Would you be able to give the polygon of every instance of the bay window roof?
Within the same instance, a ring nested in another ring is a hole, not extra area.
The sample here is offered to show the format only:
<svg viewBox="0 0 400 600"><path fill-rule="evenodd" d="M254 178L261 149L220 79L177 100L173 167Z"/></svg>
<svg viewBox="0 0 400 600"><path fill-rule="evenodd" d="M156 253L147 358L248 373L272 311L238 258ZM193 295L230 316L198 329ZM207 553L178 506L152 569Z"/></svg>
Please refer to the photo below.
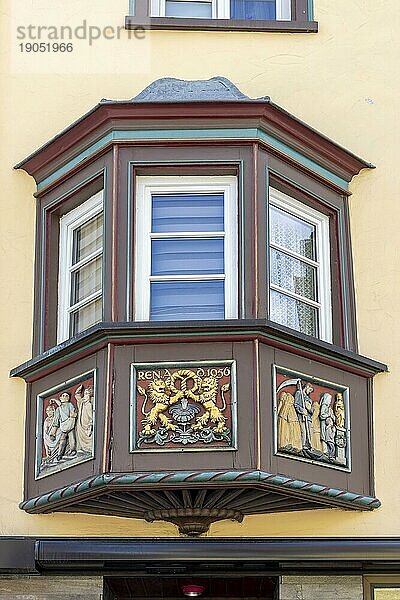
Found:
<svg viewBox="0 0 400 600"><path fill-rule="evenodd" d="M223 141L253 140L269 147L272 151L283 155L345 191L352 178L364 168L373 168L371 164L342 147L300 120L275 103L267 96L255 99L250 98L244 94L231 82L223 77L214 77L208 80L198 80L190 81L166 78L155 81L130 100L102 100L91 110L39 149L17 164L15 168L22 168L36 179L40 190L53 183L77 165L81 166L97 152L113 144L162 140L218 140Z"/></svg>

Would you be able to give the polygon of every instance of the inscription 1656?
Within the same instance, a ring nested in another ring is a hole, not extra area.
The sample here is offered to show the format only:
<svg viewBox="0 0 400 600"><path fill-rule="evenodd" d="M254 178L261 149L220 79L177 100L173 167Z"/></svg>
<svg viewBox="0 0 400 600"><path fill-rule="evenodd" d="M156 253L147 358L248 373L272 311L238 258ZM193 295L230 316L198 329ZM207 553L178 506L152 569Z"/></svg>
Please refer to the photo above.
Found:
<svg viewBox="0 0 400 600"><path fill-rule="evenodd" d="M160 365L132 365L133 384L132 388L133 400L132 426L134 430L132 450L169 449L191 449L231 448L233 441L233 410L232 403L234 379L233 375L234 363L230 361L210 364L184 363Z"/></svg>

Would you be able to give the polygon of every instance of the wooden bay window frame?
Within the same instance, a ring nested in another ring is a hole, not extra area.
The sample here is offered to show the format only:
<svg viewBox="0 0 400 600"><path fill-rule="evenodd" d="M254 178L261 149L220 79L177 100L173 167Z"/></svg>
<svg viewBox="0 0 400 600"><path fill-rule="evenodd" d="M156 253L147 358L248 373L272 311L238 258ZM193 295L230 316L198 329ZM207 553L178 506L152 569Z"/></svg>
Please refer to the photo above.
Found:
<svg viewBox="0 0 400 600"><path fill-rule="evenodd" d="M59 259L58 298L57 339L59 343L71 337L71 320L75 312L100 299L102 302L103 282L98 290L77 302L72 301L72 282L74 273L88 265L94 260L99 258L103 261L104 235L104 223L102 230L102 243L100 247L83 259L74 264L73 254L74 250L74 236L76 231L94 218L102 214L103 208L103 191L100 191L74 209L62 216L60 220Z"/></svg>
<svg viewBox="0 0 400 600"><path fill-rule="evenodd" d="M331 274L330 270L331 258L330 224L328 216L318 211L288 195L270 186L269 191L269 300L269 312L271 316L271 293L275 292L293 299L311 307L315 310L317 337L323 341L332 342L332 313L331 290ZM286 247L277 244L272 241L272 237L270 211L273 206L305 223L311 225L315 228L315 257L311 259L292 251ZM315 280L316 294L315 299L311 299L287 289L274 284L271 280L271 264L270 253L274 250L308 266L315 272ZM281 322L282 325L290 325Z"/></svg>
<svg viewBox="0 0 400 600"><path fill-rule="evenodd" d="M151 282L164 281L201 281L224 280L224 293L225 319L233 319L238 318L238 239L237 177L233 176L143 176L137 178L135 244L135 321L146 321L150 319L150 290ZM168 234L159 234L151 232L152 208L152 194L168 195L175 194L224 194L224 231L200 232L172 232ZM151 275L151 246L152 240L169 238L190 239L208 239L223 238L224 252L224 272L211 275L180 275L156 276Z"/></svg>

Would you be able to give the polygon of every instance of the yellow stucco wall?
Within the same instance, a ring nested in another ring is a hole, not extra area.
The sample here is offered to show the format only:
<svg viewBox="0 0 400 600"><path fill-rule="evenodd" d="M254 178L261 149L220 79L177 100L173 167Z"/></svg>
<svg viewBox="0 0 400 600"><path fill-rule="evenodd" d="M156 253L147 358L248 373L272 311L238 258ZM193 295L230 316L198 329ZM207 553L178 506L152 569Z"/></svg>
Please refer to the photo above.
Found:
<svg viewBox="0 0 400 600"><path fill-rule="evenodd" d="M209 535L244 536L337 536L400 535L399 485L400 463L400 413L399 388L400 350L399 317L400 261L399 226L400 218L398 153L400 118L398 108L400 85L398 74L400 15L398 0L315 0L315 15L320 25L319 34L274 34L264 33L150 32L144 40L128 39L125 31L119 40L80 41L72 54L20 54L16 27L29 24L78 25L85 19L92 25L121 25L128 10L128 0L67 0L2 0L0 8L0 132L0 281L1 291L0 314L0 535L126 535L133 536L176 535L175 527L165 523L151 525L137 520L79 515L27 515L17 507L22 497L24 450L24 382L8 378L9 369L30 358L31 341L34 233L34 181L24 173L13 171L13 165L96 104L100 98L131 98L153 80L166 76L190 79L224 75L250 96L270 95L274 101L325 134L376 165L378 169L360 174L353 182L350 198L360 346L361 353L389 364L390 373L375 378L375 433L376 493L384 506L371 514L330 510L247 517L242 524L223 522L212 526Z"/></svg>

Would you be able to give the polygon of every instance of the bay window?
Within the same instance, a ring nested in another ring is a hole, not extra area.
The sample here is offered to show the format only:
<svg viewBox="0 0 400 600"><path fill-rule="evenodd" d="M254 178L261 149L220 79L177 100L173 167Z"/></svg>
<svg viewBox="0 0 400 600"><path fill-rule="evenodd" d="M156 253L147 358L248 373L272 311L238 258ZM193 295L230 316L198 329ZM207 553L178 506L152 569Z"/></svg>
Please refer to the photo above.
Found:
<svg viewBox="0 0 400 600"><path fill-rule="evenodd" d="M329 218L325 215L277 190L270 187L269 214L269 281L270 319L281 324L301 332L330 342L332 335L330 264Z"/></svg>
<svg viewBox="0 0 400 600"><path fill-rule="evenodd" d="M237 274L237 182L234 176L206 177L150 177L137 177L136 227L136 301L135 320L177 320L237 318L238 305Z"/></svg>
<svg viewBox="0 0 400 600"><path fill-rule="evenodd" d="M102 320L102 282L103 240L103 192L101 191L73 210L64 215L60 220L59 255L59 292L58 315L58 343L73 336Z"/></svg>

